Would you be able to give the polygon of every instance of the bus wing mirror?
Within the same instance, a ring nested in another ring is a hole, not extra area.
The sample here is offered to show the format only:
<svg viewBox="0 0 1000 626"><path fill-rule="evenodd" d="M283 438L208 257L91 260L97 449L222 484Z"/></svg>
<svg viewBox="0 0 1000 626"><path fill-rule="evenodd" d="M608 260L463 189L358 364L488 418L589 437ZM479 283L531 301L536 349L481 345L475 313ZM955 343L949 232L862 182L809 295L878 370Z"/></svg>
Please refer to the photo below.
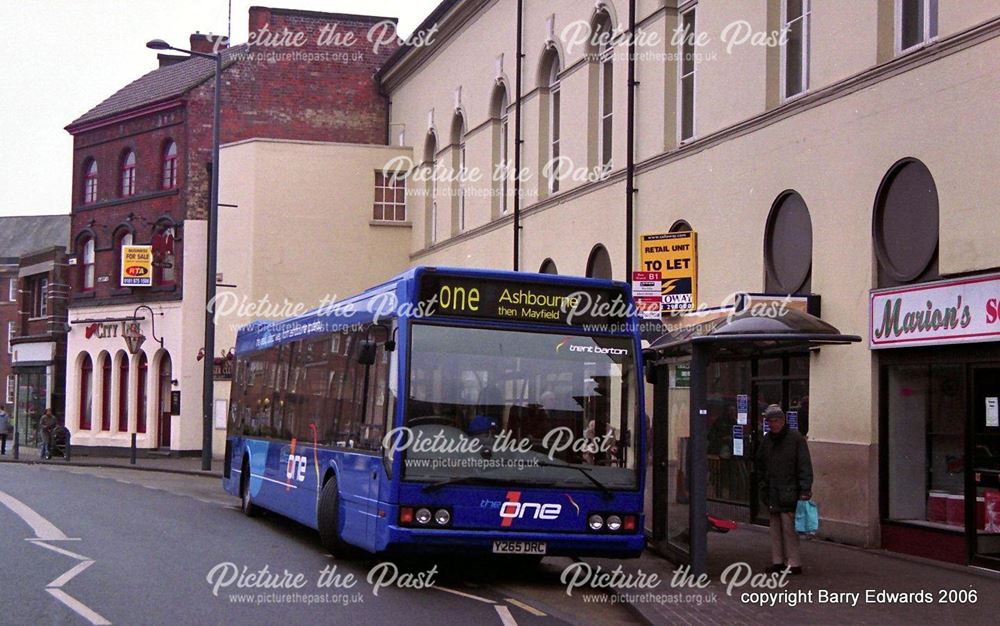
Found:
<svg viewBox="0 0 1000 626"><path fill-rule="evenodd" d="M371 365L375 363L376 359L376 348L377 346L375 342L370 340L363 340L360 345L359 353L357 359L360 364L365 365Z"/></svg>
<svg viewBox="0 0 1000 626"><path fill-rule="evenodd" d="M656 384L656 366L650 364L646 364L644 370L645 377L645 381L650 384Z"/></svg>

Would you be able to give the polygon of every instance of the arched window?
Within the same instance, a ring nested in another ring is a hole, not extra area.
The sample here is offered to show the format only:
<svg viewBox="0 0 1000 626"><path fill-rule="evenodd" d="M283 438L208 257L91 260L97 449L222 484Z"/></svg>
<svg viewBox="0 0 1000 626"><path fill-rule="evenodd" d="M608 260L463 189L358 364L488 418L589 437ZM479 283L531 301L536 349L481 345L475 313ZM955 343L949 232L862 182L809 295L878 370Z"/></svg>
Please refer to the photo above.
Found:
<svg viewBox="0 0 1000 626"><path fill-rule="evenodd" d="M176 261L175 246L176 230L174 224L169 221L161 221L156 226L152 238L154 269L154 285L173 285L176 281Z"/></svg>
<svg viewBox="0 0 1000 626"><path fill-rule="evenodd" d="M135 194L135 174L136 160L134 152L130 150L124 154L122 159L121 176L121 197L127 197Z"/></svg>
<svg viewBox="0 0 1000 626"><path fill-rule="evenodd" d="M103 352L100 357L100 386L101 390L100 415L100 431L111 431L112 383L112 374L113 370L110 356L107 352Z"/></svg>
<svg viewBox="0 0 1000 626"><path fill-rule="evenodd" d="M542 263L539 270L539 273L544 274L548 274L557 275L558 273L557 267L554 261L550 258L546 258Z"/></svg>
<svg viewBox="0 0 1000 626"><path fill-rule="evenodd" d="M939 277L937 259L939 232L939 202L935 182L928 168L919 160L908 158L897 162L884 177L878 190L873 215L873 235L878 266L878 286L885 287L932 280Z"/></svg>
<svg viewBox="0 0 1000 626"><path fill-rule="evenodd" d="M596 244L592 250L588 259L586 271L586 276L591 278L612 279L612 268L609 254L605 247L601 244Z"/></svg>
<svg viewBox="0 0 1000 626"><path fill-rule="evenodd" d="M496 206L500 215L505 215L509 211L507 184L511 167L509 149L509 96L504 82L498 82L492 100L492 115L494 122L494 150L495 160L491 174L496 187L495 191L497 200Z"/></svg>
<svg viewBox="0 0 1000 626"><path fill-rule="evenodd" d="M123 226L115 234L115 252L116 264L114 271L118 277L116 280L116 286L121 286L122 250L123 246L133 245L134 241L134 236L131 230Z"/></svg>
<svg viewBox="0 0 1000 626"><path fill-rule="evenodd" d="M165 144L163 156L162 183L162 189L171 189L177 186L177 148L176 144L172 139Z"/></svg>
<svg viewBox="0 0 1000 626"><path fill-rule="evenodd" d="M95 241L92 235L85 235L80 241L80 287L82 291L89 291L94 289L95 285Z"/></svg>
<svg viewBox="0 0 1000 626"><path fill-rule="evenodd" d="M147 396L147 389L146 389L148 369L148 361L144 352L140 352L138 357L137 372L136 407L136 433L147 433L147 410L146 406Z"/></svg>
<svg viewBox="0 0 1000 626"><path fill-rule="evenodd" d="M434 131L430 130L427 135L425 143L424 161L429 171L427 186L428 195L426 209L425 238L427 245L433 245L437 240L437 164L436 157L437 143Z"/></svg>
<svg viewBox="0 0 1000 626"><path fill-rule="evenodd" d="M90 204L96 202L97 198L98 167L96 160L91 158L87 160L84 169L83 204Z"/></svg>
<svg viewBox="0 0 1000 626"><path fill-rule="evenodd" d="M452 135L451 139L454 151L453 164L453 176L457 177L457 191L454 202L453 233L464 232L466 225L466 127L464 117L461 112L456 112L452 125Z"/></svg>
<svg viewBox="0 0 1000 626"><path fill-rule="evenodd" d="M118 425L117 430L120 432L129 432L128 419L128 403L129 371L130 365L128 356L125 351L119 351L116 356L118 367L117 407L118 413Z"/></svg>
<svg viewBox="0 0 1000 626"><path fill-rule="evenodd" d="M79 426L79 430L90 430L92 425L92 396L93 366L91 358L88 354L84 353L80 368L80 384Z"/></svg>
<svg viewBox="0 0 1000 626"><path fill-rule="evenodd" d="M802 197L796 191L785 191L775 200L767 219L764 241L765 291L769 293L792 294L808 294L811 290L812 248L812 228L810 214Z"/></svg>
<svg viewBox="0 0 1000 626"><path fill-rule="evenodd" d="M542 175L546 178L548 193L555 193L559 191L559 176L560 138L561 134L560 123L560 78L561 64L555 48L550 48L543 57L541 79L541 99L544 123L539 126L544 129L540 144L547 146L545 154L545 161L542 165Z"/></svg>
<svg viewBox="0 0 1000 626"><path fill-rule="evenodd" d="M591 40L597 43L593 51L597 65L597 79L596 90L592 92L595 100L592 110L596 116L597 132L598 165L605 171L610 170L612 162L613 116L613 58L614 48L612 44L613 27L608 11L601 11L594 20L593 29L594 36Z"/></svg>

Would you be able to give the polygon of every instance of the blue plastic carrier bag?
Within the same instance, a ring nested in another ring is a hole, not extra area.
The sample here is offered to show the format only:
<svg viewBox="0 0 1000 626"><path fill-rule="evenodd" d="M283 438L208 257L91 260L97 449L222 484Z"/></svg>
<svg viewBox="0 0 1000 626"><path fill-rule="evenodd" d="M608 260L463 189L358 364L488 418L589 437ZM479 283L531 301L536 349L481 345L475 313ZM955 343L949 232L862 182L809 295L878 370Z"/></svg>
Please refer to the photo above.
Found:
<svg viewBox="0 0 1000 626"><path fill-rule="evenodd" d="M798 534L815 534L818 529L819 525L818 506L811 500L800 500L797 504L795 516L795 529Z"/></svg>

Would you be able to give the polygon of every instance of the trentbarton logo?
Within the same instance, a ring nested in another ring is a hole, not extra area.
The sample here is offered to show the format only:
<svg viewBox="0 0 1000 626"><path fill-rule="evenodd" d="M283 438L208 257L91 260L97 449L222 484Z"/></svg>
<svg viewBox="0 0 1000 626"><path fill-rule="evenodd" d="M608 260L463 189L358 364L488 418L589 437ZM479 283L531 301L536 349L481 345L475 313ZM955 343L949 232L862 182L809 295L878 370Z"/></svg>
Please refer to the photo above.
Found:
<svg viewBox="0 0 1000 626"><path fill-rule="evenodd" d="M552 503L520 502L521 491L508 491L506 500L500 507L499 512L502 527L512 527L514 519L555 520L560 516L563 505Z"/></svg>
<svg viewBox="0 0 1000 626"><path fill-rule="evenodd" d="M557 345L555 351L558 353L572 338L568 336L565 336Z"/></svg>

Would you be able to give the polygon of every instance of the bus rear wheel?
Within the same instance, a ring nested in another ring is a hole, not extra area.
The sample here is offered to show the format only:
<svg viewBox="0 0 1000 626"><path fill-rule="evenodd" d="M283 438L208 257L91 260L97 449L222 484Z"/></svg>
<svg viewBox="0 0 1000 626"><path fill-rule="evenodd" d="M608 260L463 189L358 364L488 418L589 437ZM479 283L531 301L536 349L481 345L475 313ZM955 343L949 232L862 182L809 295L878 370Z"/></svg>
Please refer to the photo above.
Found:
<svg viewBox="0 0 1000 626"><path fill-rule="evenodd" d="M252 501L250 491L250 475L248 462L244 458L240 479L241 510L247 517L256 517L259 513L259 509Z"/></svg>
<svg viewBox="0 0 1000 626"><path fill-rule="evenodd" d="M339 498L337 481L335 476L331 476L323 486L317 513L318 528L322 544L334 556L340 558L348 558L354 554L353 547L343 541L338 530L339 524Z"/></svg>

